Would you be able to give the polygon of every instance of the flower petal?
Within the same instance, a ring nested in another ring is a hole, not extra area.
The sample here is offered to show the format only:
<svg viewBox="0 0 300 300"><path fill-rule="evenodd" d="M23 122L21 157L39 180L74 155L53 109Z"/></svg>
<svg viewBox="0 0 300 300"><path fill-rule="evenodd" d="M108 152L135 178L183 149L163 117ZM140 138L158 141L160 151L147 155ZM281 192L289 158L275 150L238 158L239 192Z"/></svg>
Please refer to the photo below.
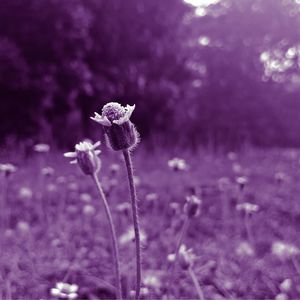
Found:
<svg viewBox="0 0 300 300"><path fill-rule="evenodd" d="M70 164L77 164L77 162L78 164L77 159L70 161Z"/></svg>
<svg viewBox="0 0 300 300"><path fill-rule="evenodd" d="M104 126L106 126L110 127L112 125L111 123L106 116L104 117L95 112L95 116L94 117L90 117L92 120Z"/></svg>
<svg viewBox="0 0 300 300"><path fill-rule="evenodd" d="M101 152L101 150L95 150L95 155L99 155Z"/></svg>
<svg viewBox="0 0 300 300"><path fill-rule="evenodd" d="M73 158L77 157L77 156L76 152L66 152L68 153L64 153L64 157Z"/></svg>
<svg viewBox="0 0 300 300"><path fill-rule="evenodd" d="M115 120L112 122L118 125L121 125L126 122L129 121L130 118L135 108L135 105L132 106L128 105L125 108L126 112L125 115L118 120Z"/></svg>
<svg viewBox="0 0 300 300"><path fill-rule="evenodd" d="M101 145L101 143L102 142L98 141L93 145L93 149L95 149Z"/></svg>

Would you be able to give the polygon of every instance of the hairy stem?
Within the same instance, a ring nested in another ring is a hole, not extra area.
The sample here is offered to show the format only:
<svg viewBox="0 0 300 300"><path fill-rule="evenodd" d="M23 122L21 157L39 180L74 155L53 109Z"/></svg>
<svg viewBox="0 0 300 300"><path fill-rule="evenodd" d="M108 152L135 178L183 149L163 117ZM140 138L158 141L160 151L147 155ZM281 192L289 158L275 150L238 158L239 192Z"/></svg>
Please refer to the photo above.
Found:
<svg viewBox="0 0 300 300"><path fill-rule="evenodd" d="M137 203L137 198L133 174L133 167L131 158L130 153L128 149L124 149L126 150L123 150L123 154L127 170L129 185L130 192L131 196L132 211L135 236L136 254L136 286L135 299L139 299L141 282L141 251L140 242L139 221Z"/></svg>
<svg viewBox="0 0 300 300"><path fill-rule="evenodd" d="M199 300L204 300L204 295L200 285L192 268L193 267L189 267L188 271L191 278L195 287L195 289L196 289Z"/></svg>
<svg viewBox="0 0 300 300"><path fill-rule="evenodd" d="M94 173L92 177L95 183L101 199L102 199L105 209L105 210L108 220L111 233L112 241L112 247L115 266L115 271L117 291L117 297L118 299L122 299L122 291L121 284L120 267L119 252L118 250L116 234L115 229L113 222L112 216L110 210L107 200L96 173Z"/></svg>

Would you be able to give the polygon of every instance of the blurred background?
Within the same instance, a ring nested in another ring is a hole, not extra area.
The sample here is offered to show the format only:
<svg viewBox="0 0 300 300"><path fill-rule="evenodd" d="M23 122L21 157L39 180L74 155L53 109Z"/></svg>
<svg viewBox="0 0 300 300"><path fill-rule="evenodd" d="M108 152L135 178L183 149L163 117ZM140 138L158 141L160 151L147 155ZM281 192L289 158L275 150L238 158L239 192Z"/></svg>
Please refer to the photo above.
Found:
<svg viewBox="0 0 300 300"><path fill-rule="evenodd" d="M137 106L133 118L144 141L157 142L163 136L166 145L180 144L195 147L199 145L217 147L236 148L244 145L296 147L300 145L300 97L300 0L126 0L74 0L70 1L52 0L0 0L0 144L31 140L55 144L59 147L69 147L83 137L99 137L99 127L89 119L94 111L99 111L104 103L113 100Z"/></svg>

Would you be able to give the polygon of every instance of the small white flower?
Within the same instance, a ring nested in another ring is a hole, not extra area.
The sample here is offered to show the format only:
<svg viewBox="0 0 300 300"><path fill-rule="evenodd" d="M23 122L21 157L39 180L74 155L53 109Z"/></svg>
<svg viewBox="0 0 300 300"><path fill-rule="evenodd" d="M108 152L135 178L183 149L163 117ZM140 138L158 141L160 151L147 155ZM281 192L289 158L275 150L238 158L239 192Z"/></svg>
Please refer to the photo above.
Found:
<svg viewBox="0 0 300 300"><path fill-rule="evenodd" d="M81 193L79 197L80 201L88 203L92 201L92 196L90 194L86 193Z"/></svg>
<svg viewBox="0 0 300 300"><path fill-rule="evenodd" d="M15 173L17 169L13 164L8 163L6 164L0 164L0 172L2 172L6 175L4 176L9 176L10 174Z"/></svg>
<svg viewBox="0 0 300 300"><path fill-rule="evenodd" d="M182 171L186 170L188 166L187 165L186 161L183 159L175 157L175 158L172 159L168 161L168 164L169 168L175 171Z"/></svg>
<svg viewBox="0 0 300 300"><path fill-rule="evenodd" d="M247 213L253 213L258 211L259 210L259 206L258 205L246 202L244 203L238 204L236 205L236 209L239 211L243 211Z"/></svg>
<svg viewBox="0 0 300 300"><path fill-rule="evenodd" d="M291 290L292 286L292 280L290 278L286 278L288 279L283 280L280 285L280 290L284 292L287 292Z"/></svg>
<svg viewBox="0 0 300 300"><path fill-rule="evenodd" d="M159 198L157 193L150 193L145 196L145 200L151 202L158 200L158 198Z"/></svg>
<svg viewBox="0 0 300 300"><path fill-rule="evenodd" d="M34 145L34 149L33 147L34 151L35 151L39 153L46 153L50 151L50 146L48 144L41 143Z"/></svg>
<svg viewBox="0 0 300 300"><path fill-rule="evenodd" d="M253 256L254 254L254 250L253 248L248 242L244 241L245 242L241 242L236 249L236 254L239 256Z"/></svg>
<svg viewBox="0 0 300 300"><path fill-rule="evenodd" d="M93 215L94 215L96 210L95 210L94 206L90 205L91 204L88 204L84 205L83 209L83 213L88 216Z"/></svg>
<svg viewBox="0 0 300 300"><path fill-rule="evenodd" d="M291 244L283 242L284 241L277 241L272 244L272 253L277 256L281 258L288 258L293 256L299 254L299 248Z"/></svg>
<svg viewBox="0 0 300 300"><path fill-rule="evenodd" d="M51 295L55 297L59 297L60 295L60 290L57 288L51 288L50 293Z"/></svg>
<svg viewBox="0 0 300 300"><path fill-rule="evenodd" d="M183 270L186 270L193 265L193 264L196 259L196 257L194 253L192 248L188 249L187 249L186 245L182 244L179 249L178 256L178 261L180 265Z"/></svg>
<svg viewBox="0 0 300 300"><path fill-rule="evenodd" d="M31 189L27 187L23 187L19 190L19 194L18 194L20 199L24 200L28 200L32 198L33 197L33 193Z"/></svg>
<svg viewBox="0 0 300 300"><path fill-rule="evenodd" d="M238 185L242 188L248 183L248 178L244 176L240 176L236 178L236 181Z"/></svg>
<svg viewBox="0 0 300 300"><path fill-rule="evenodd" d="M44 167L43 169L42 167L41 173L42 175L48 177L52 176L55 172L55 170L51 167Z"/></svg>
<svg viewBox="0 0 300 300"><path fill-rule="evenodd" d="M120 244L123 245L124 245L130 242L133 242L135 238L134 228L132 227L130 227L127 231L127 232L122 235L121 236L119 239ZM140 239L141 243L146 242L147 238L147 237L144 231L142 230L140 230Z"/></svg>

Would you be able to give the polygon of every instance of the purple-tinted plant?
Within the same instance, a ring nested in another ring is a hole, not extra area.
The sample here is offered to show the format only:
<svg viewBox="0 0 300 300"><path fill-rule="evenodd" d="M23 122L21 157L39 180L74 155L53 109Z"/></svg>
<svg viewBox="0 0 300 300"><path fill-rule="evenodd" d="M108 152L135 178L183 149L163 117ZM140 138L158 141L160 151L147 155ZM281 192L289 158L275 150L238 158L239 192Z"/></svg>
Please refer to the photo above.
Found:
<svg viewBox="0 0 300 300"><path fill-rule="evenodd" d="M186 202L184 206L184 210L185 216L183 224L180 232L177 239L176 245L175 252L173 255L169 256L170 260L174 262L171 266L170 273L169 271L170 275L167 286L168 293L170 289L170 283L173 282L174 270L175 266L178 261L179 253L184 237L190 224L192 218L198 215L199 215L200 211L201 199L199 199L196 195L186 196Z"/></svg>
<svg viewBox="0 0 300 300"><path fill-rule="evenodd" d="M245 203L241 203L236 206L236 209L239 211L243 211L244 213L244 224L246 231L248 239L252 246L254 246L254 237L252 232L250 219L251 215L258 211L259 210L259 206L258 205L246 202Z"/></svg>
<svg viewBox="0 0 300 300"><path fill-rule="evenodd" d="M178 261L180 266L183 270L188 271L189 274L192 280L196 290L199 300L204 300L204 295L201 287L198 281L195 273L193 269L193 265L196 258L195 254L194 254L192 249L187 249L185 245L181 244L179 249L178 256Z"/></svg>
<svg viewBox="0 0 300 300"><path fill-rule="evenodd" d="M138 133L134 125L130 120L131 115L135 108L135 105L131 106L128 105L125 107L116 102L110 102L105 105L102 110L102 115L96 113L91 119L102 125L107 139L107 143L113 150L117 151L122 150L127 171L132 208L133 222L135 235L136 251L136 287L135 298L138 299L140 294L141 276L141 257L140 240L139 221L136 190L135 185L133 171L133 165L130 152L137 144L139 140Z"/></svg>
<svg viewBox="0 0 300 300"><path fill-rule="evenodd" d="M97 176L101 166L101 162L98 156L101 151L96 149L100 144L100 142L95 143L94 145L85 141L80 143L75 146L75 152L69 152L64 154L65 157L74 158L74 160L70 163L77 163L80 167L84 174L91 176L96 186L99 193L100 198L103 202L108 220L111 233L113 250L113 254L115 263L115 272L117 288L117 295L118 299L122 299L121 279L120 274L120 266L119 253L117 243L116 233L112 217L108 203L100 182Z"/></svg>
<svg viewBox="0 0 300 300"><path fill-rule="evenodd" d="M0 185L1 183L0 208L0 219L1 217L0 223L3 227L7 226L10 218L10 209L7 202L8 200L8 193L9 179L12 174L16 172L17 168L13 165L8 163L9 164L0 164L0 170L1 180Z"/></svg>

